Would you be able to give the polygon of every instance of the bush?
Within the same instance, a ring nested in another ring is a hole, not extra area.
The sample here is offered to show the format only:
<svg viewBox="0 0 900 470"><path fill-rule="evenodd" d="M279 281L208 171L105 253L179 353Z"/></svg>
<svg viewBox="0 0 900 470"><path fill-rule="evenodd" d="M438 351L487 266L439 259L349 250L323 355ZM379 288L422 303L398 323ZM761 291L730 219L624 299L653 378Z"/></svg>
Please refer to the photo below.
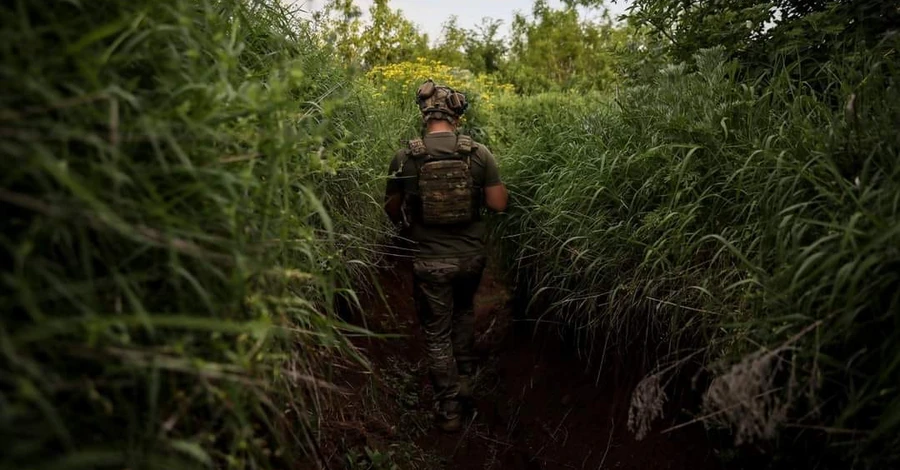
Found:
<svg viewBox="0 0 900 470"><path fill-rule="evenodd" d="M511 95L514 90L512 85L497 82L494 78L488 75L479 75L438 62L421 58L413 62L404 62L375 67L366 74L373 87L373 95L381 107L403 112L402 126L393 127L410 129L421 128L421 118L415 102L415 92L420 84L430 78L440 85L445 85L465 94L470 104L469 109L461 121L461 131L472 136L482 143L489 144L496 125L495 102Z"/></svg>
<svg viewBox="0 0 900 470"><path fill-rule="evenodd" d="M335 316L334 299L379 256L376 244L387 225L381 212L374 159L348 159L348 149L382 151L382 142L356 138L364 124L387 118L375 111L360 120L356 85L311 44L303 25L292 21L278 2L227 0L137 0L126 2L17 2L0 8L3 143L2 204L3 318L0 328L2 375L0 417L3 468L165 468L293 466L305 454L314 458L313 424L332 361L363 361L348 344L345 325Z"/></svg>

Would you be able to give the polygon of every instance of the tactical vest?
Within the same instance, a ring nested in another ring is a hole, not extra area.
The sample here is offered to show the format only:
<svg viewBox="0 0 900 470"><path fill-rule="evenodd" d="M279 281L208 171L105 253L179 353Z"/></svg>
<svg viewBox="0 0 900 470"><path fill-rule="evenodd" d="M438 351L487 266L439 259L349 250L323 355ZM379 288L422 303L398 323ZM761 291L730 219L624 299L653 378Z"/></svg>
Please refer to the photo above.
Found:
<svg viewBox="0 0 900 470"><path fill-rule="evenodd" d="M478 205L471 170L471 154L474 149L474 143L469 136L459 135L454 154L439 156L429 155L422 139L409 140L408 154L416 168L418 191L415 197L406 200L407 208L420 223L435 226L468 223L478 219ZM401 165L401 172L403 167L404 161Z"/></svg>

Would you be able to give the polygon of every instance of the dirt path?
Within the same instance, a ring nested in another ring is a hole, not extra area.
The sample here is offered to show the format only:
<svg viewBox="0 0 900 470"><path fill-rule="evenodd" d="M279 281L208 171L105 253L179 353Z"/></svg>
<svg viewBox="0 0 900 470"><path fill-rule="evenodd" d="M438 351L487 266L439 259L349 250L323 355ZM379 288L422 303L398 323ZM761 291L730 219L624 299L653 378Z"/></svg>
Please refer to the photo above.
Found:
<svg viewBox="0 0 900 470"><path fill-rule="evenodd" d="M601 376L585 371L583 364L554 332L534 329L533 324L512 321L509 295L503 285L488 272L476 298L478 348L483 362L476 389L477 412L459 434L444 434L431 427L431 396L421 338L411 297L412 284L410 263L398 260L394 269L382 274L381 281L389 308L373 298L367 299L366 324L377 332L408 335L406 339L360 340L358 345L372 360L375 371L364 380L345 375L343 385L355 390L341 409L346 428L340 438L343 444L334 455L341 455L349 447L368 448L375 456L361 456L362 464L355 468L380 469L377 459L389 457L399 468L448 469L682 469L701 470L718 468L701 426L692 426L662 435L658 429L639 443L626 428L629 396L640 375L612 367Z"/></svg>

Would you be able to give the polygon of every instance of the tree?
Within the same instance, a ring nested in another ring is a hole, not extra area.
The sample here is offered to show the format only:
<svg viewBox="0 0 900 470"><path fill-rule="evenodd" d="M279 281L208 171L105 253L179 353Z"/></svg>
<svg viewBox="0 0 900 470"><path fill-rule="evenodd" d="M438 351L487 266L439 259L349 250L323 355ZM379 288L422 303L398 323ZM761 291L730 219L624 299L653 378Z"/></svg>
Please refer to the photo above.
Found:
<svg viewBox="0 0 900 470"><path fill-rule="evenodd" d="M467 29L459 26L458 19L455 15L443 24L441 40L431 52L432 58L446 64L465 69L477 74L493 74L498 72L504 63L504 56L507 50L504 39L498 35L502 21L489 18L483 18L480 24L474 29Z"/></svg>
<svg viewBox="0 0 900 470"><path fill-rule="evenodd" d="M582 89L597 89L606 87L617 80L615 47L624 39L624 32L615 27L606 14L600 22L590 21L581 17L578 7L602 8L603 1L566 1L561 9L551 9L546 0L535 0L532 10L533 20L519 13L513 19L509 63L505 76L520 89L526 92L536 92L548 90L577 88Z"/></svg>
<svg viewBox="0 0 900 470"><path fill-rule="evenodd" d="M362 19L362 12L353 0L329 0L323 10L314 17L326 42L333 45L337 54L348 63L370 68L374 66L414 59L428 54L428 36L419 32L413 23L404 17L402 11L390 8L389 0L376 0L369 9L369 21L364 23Z"/></svg>
<svg viewBox="0 0 900 470"><path fill-rule="evenodd" d="M325 44L330 44L341 59L348 64L357 64L361 62L361 54L363 49L362 38L362 11L355 4L353 0L330 0L325 5L323 9L314 15L314 22L318 27Z"/></svg>
<svg viewBox="0 0 900 470"><path fill-rule="evenodd" d="M371 16L371 25L362 33L362 42L364 46L363 60L365 65L372 66L411 60L428 53L428 39L427 35L420 33L414 24L403 16L402 11L390 9L389 0L375 0L369 11Z"/></svg>
<svg viewBox="0 0 900 470"><path fill-rule="evenodd" d="M753 38L761 34L767 22L772 16L771 3L767 1L748 0L635 0L630 9L630 19L639 26L646 26L667 43L670 54L676 61L687 61L700 49L718 46L724 47L732 54L746 47Z"/></svg>
<svg viewBox="0 0 900 470"><path fill-rule="evenodd" d="M498 73L505 64L505 55L508 49L503 38L499 36L499 31L502 21L490 18L483 18L476 30L470 31L465 43L466 56L469 62L469 68L473 73L488 74Z"/></svg>
<svg viewBox="0 0 900 470"><path fill-rule="evenodd" d="M468 62L464 52L465 47L469 33L469 31L459 26L457 15L452 15L442 26L442 35L440 41L436 47L432 50L431 55L434 59L446 64L467 68Z"/></svg>
<svg viewBox="0 0 900 470"><path fill-rule="evenodd" d="M675 60L687 61L700 49L719 46L746 65L768 67L774 55L791 55L790 60L817 66L848 46L872 47L900 22L900 12L895 3L876 0L635 0L629 9L629 18L638 25L650 27L666 45Z"/></svg>

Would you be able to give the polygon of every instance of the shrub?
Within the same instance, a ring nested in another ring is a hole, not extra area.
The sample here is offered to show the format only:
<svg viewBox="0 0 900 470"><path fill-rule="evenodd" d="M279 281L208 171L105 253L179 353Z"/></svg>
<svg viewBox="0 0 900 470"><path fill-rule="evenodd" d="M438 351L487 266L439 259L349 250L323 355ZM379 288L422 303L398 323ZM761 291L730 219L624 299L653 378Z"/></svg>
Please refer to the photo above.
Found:
<svg viewBox="0 0 900 470"><path fill-rule="evenodd" d="M448 86L465 94L470 104L469 109L461 121L462 131L470 134L481 142L488 143L494 131L496 115L494 111L496 101L512 94L514 90L512 85L501 83L490 75L476 74L431 60L420 58L413 62L405 62L375 67L365 74L375 88L373 92L381 106L385 108L405 111L404 127L409 128L419 127L420 119L414 98L416 90L421 83L428 79L432 79L438 84Z"/></svg>

